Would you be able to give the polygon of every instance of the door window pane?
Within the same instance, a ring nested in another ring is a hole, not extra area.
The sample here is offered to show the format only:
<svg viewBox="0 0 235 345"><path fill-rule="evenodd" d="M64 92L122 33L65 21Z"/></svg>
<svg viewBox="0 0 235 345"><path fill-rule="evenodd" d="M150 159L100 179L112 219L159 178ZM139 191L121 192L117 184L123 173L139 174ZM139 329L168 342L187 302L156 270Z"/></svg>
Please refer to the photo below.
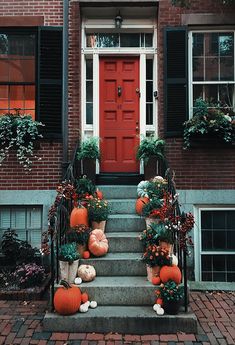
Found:
<svg viewBox="0 0 235 345"><path fill-rule="evenodd" d="M93 60L87 60L86 63L86 124L93 124Z"/></svg>
<svg viewBox="0 0 235 345"><path fill-rule="evenodd" d="M138 33L136 34L120 34L120 46L123 47L140 47L140 34Z"/></svg>

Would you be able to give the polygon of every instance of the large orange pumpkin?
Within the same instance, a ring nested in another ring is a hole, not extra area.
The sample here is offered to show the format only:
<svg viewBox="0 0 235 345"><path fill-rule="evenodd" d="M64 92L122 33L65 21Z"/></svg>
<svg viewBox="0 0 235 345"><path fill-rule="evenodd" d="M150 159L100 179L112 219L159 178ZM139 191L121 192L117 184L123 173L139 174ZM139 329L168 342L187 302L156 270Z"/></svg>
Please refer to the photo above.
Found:
<svg viewBox="0 0 235 345"><path fill-rule="evenodd" d="M54 306L57 313L61 315L71 315L77 312L78 311L81 304L81 292L80 290L77 286L73 286L69 285L66 281L62 281L59 283L63 286L57 289L54 296Z"/></svg>
<svg viewBox="0 0 235 345"><path fill-rule="evenodd" d="M182 277L181 271L180 270L178 266L163 266L160 271L160 278L162 282L162 283L166 283L167 281L172 280L177 284L180 284Z"/></svg>
<svg viewBox="0 0 235 345"><path fill-rule="evenodd" d="M105 255L108 251L109 246L108 245L108 241L104 233L101 229L96 229L91 232L88 243L88 248L91 253L96 256L101 256Z"/></svg>
<svg viewBox="0 0 235 345"><path fill-rule="evenodd" d="M71 213L70 218L70 227L74 227L78 225L85 224L83 225L89 226L88 217L88 212L86 208L80 205L78 207L74 207Z"/></svg>
<svg viewBox="0 0 235 345"><path fill-rule="evenodd" d="M140 215L142 214L143 206L149 202L149 198L145 197L141 197L136 200L135 210L136 208L136 213Z"/></svg>

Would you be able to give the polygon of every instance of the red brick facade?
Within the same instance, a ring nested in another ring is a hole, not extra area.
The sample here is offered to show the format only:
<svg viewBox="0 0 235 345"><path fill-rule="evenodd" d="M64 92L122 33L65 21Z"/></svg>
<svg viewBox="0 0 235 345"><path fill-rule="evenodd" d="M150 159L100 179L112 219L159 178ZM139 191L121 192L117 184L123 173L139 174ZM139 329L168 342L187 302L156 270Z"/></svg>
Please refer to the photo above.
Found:
<svg viewBox="0 0 235 345"><path fill-rule="evenodd" d="M182 151L182 138L169 138L167 142L167 157L170 165L176 172L177 188L182 189L235 189L235 161L234 148L209 149L199 148ZM40 145L39 155L42 159L34 164L30 174L27 176L11 155L8 161L5 161L0 169L0 189L54 189L61 177L61 165L63 160L62 151L62 141L54 141L48 142L44 140ZM69 160L71 157L77 140L80 134L80 121L81 107L80 103L81 93L80 87L81 83L81 47L80 14L79 1L70 1L69 16L69 96L69 116L68 120L69 126ZM170 0L160 0L159 4L158 19L158 89L159 93L158 102L158 114L159 131L163 136L163 27L168 26L181 26L181 13L216 13L227 12L231 14L231 9L216 5L216 1L194 1L190 9L176 8L170 5ZM20 24L29 25L36 22L31 17L38 17L39 22L43 20L44 26L63 26L63 0L33 0L29 1L15 0L2 0L0 4L0 25L6 22L9 15L9 21L13 26L15 16L15 25L19 25L19 17L24 16L24 21ZM26 16L29 19L27 23Z"/></svg>

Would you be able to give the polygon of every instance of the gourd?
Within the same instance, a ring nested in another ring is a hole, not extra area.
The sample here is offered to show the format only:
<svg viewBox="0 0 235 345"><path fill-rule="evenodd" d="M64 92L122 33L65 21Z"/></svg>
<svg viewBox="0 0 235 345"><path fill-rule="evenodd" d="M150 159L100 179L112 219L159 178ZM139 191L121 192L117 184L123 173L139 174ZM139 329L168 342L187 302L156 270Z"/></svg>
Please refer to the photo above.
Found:
<svg viewBox="0 0 235 345"><path fill-rule="evenodd" d="M70 227L76 227L74 226L85 224L83 225L89 226L88 217L88 212L86 208L81 205L77 206L79 207L74 207L71 213L70 218Z"/></svg>
<svg viewBox="0 0 235 345"><path fill-rule="evenodd" d="M160 285L161 281L160 277L158 276L154 277L152 279L152 284L155 285Z"/></svg>
<svg viewBox="0 0 235 345"><path fill-rule="evenodd" d="M94 267L90 265L80 265L77 272L78 275L83 281L88 282L94 280L94 279L96 276L96 272Z"/></svg>
<svg viewBox="0 0 235 345"><path fill-rule="evenodd" d="M176 266L163 266L160 271L160 278L162 282L162 283L166 283L167 281L172 280L177 284L180 284L182 276L180 269Z"/></svg>
<svg viewBox="0 0 235 345"><path fill-rule="evenodd" d="M88 243L88 248L91 253L97 257L105 255L108 251L109 248L108 241L104 233L101 229L96 229L91 232Z"/></svg>
<svg viewBox="0 0 235 345"><path fill-rule="evenodd" d="M81 298L81 302L84 303L88 302L89 301L89 297L87 293L88 292L84 292L83 294L82 292Z"/></svg>
<svg viewBox="0 0 235 345"><path fill-rule="evenodd" d="M90 257L90 252L88 251L84 251L82 256L84 260L85 259L89 259Z"/></svg>
<svg viewBox="0 0 235 345"><path fill-rule="evenodd" d="M146 191L148 187L149 183L149 181L145 180L147 181L142 181L138 184L137 189L137 195L140 197L148 197L147 191Z"/></svg>
<svg viewBox="0 0 235 345"><path fill-rule="evenodd" d="M136 200L135 210L136 208L136 213L140 215L142 214L143 206L149 202L149 198L145 197L141 197Z"/></svg>
<svg viewBox="0 0 235 345"><path fill-rule="evenodd" d="M67 282L63 280L59 283L63 286L57 289L54 296L54 307L57 313L61 315L71 315L77 312L78 311L81 304L81 293L80 289L76 286L72 286L67 283Z"/></svg>

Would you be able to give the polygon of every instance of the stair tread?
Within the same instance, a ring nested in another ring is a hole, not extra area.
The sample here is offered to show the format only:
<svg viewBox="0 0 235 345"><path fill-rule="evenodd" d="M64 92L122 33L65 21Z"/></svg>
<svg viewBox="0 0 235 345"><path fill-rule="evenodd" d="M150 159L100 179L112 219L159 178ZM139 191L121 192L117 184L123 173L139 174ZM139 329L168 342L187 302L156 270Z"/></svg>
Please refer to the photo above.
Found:
<svg viewBox="0 0 235 345"><path fill-rule="evenodd" d="M145 219L143 218L142 218L138 215L135 213L126 213L124 214L110 214L108 220L119 218L128 218L141 219Z"/></svg>
<svg viewBox="0 0 235 345"><path fill-rule="evenodd" d="M89 282L84 282L80 285L82 290L83 287L134 287L138 288L137 287L141 288L142 287L146 288L151 287L149 288L157 287L148 281L146 276L97 276L93 281Z"/></svg>
<svg viewBox="0 0 235 345"><path fill-rule="evenodd" d="M138 232L134 231L130 232L132 231L126 232L119 232L111 231L113 232L109 231L111 232L105 233L105 234L107 238L111 238L115 237L120 238L126 237L124 238L134 238L138 239Z"/></svg>
<svg viewBox="0 0 235 345"><path fill-rule="evenodd" d="M89 264L89 261L98 261L115 260L128 260L126 259L135 260L141 260L142 254L141 252L136 252L132 253L128 252L120 252L116 253L108 253L107 255L100 257L95 257L87 259L82 259L80 260L88 264Z"/></svg>

